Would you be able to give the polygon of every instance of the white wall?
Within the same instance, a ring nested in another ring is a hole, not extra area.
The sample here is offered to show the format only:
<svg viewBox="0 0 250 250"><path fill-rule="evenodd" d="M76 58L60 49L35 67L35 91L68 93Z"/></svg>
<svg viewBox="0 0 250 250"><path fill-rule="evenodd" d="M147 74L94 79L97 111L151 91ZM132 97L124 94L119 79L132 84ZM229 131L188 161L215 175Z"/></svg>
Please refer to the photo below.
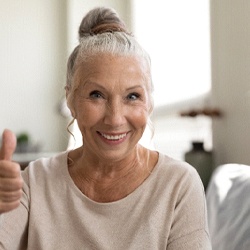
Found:
<svg viewBox="0 0 250 250"><path fill-rule="evenodd" d="M66 129L66 120L61 117L57 112L57 106L63 94L66 54L66 1L62 0L22 0L10 1L0 0L0 28L1 32L0 45L0 95L1 99L0 112L1 119L0 126L0 132L5 128L11 128L16 134L26 130L30 135L34 142L40 142L44 151L55 151L65 149L67 140Z"/></svg>
<svg viewBox="0 0 250 250"><path fill-rule="evenodd" d="M183 160L186 152L191 149L191 141L198 140L204 142L206 149L211 149L211 121L206 117L184 118L178 115L185 110L195 109L201 109L205 106L209 105L209 95L211 87L210 56L210 35L209 0L200 1L200 0L164 0L131 0L134 29L134 33L140 42L149 53L151 58L152 74L154 86L154 100L155 108L153 114L153 124L155 129L154 138L154 145L156 149L175 158Z"/></svg>
<svg viewBox="0 0 250 250"><path fill-rule="evenodd" d="M217 165L224 163L233 162L250 164L250 72L250 1L244 0L211 0L211 25L212 47L212 89L213 103L219 107L225 115L222 118L213 120L213 142L216 155L216 161Z"/></svg>

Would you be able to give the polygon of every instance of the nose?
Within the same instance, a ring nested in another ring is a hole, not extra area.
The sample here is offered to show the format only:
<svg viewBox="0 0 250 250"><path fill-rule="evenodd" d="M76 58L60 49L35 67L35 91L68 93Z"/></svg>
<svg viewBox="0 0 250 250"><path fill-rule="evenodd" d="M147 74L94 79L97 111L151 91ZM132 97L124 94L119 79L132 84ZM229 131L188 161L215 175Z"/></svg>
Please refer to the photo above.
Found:
<svg viewBox="0 0 250 250"><path fill-rule="evenodd" d="M118 101L113 101L106 104L106 110L104 119L104 123L111 126L116 127L122 126L125 122L126 121L125 110L124 106L121 102L117 100Z"/></svg>

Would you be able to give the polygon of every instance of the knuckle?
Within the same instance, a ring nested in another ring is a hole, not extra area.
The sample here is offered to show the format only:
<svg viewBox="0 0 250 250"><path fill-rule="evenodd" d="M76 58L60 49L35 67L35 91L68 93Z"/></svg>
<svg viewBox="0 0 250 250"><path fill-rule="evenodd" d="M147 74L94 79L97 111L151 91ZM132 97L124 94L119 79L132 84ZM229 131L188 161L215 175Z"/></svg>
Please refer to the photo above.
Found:
<svg viewBox="0 0 250 250"><path fill-rule="evenodd" d="M21 177L17 177L19 178L0 178L0 190L3 191L15 191L21 189L22 189L23 183L23 181Z"/></svg>
<svg viewBox="0 0 250 250"><path fill-rule="evenodd" d="M17 191L4 192L0 192L0 200L3 202L11 202L20 200L22 196L22 192L21 190L17 190Z"/></svg>
<svg viewBox="0 0 250 250"><path fill-rule="evenodd" d="M20 200L12 202L0 202L0 214L3 213L5 213L17 208L20 204Z"/></svg>
<svg viewBox="0 0 250 250"><path fill-rule="evenodd" d="M12 162L10 163L11 165L11 167L9 167L10 172L9 172L13 177L17 177L20 176L20 170L21 172L20 167L20 165L16 163Z"/></svg>
<svg viewBox="0 0 250 250"><path fill-rule="evenodd" d="M0 160L0 176L5 177L16 177L20 176L20 165L14 162L12 162L4 160Z"/></svg>
<svg viewBox="0 0 250 250"><path fill-rule="evenodd" d="M20 190L21 188L22 190L23 184L23 179L22 178L18 178L16 181L16 188Z"/></svg>

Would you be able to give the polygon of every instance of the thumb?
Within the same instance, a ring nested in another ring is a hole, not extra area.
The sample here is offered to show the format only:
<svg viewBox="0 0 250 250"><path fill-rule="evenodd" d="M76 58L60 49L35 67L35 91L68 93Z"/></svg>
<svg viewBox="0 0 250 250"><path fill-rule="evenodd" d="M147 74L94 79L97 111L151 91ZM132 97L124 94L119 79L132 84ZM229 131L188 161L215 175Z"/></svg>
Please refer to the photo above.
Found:
<svg viewBox="0 0 250 250"><path fill-rule="evenodd" d="M7 160L11 161L11 159L16 147L16 138L15 134L11 131L7 129L5 129L2 135L2 144L0 150L0 160Z"/></svg>

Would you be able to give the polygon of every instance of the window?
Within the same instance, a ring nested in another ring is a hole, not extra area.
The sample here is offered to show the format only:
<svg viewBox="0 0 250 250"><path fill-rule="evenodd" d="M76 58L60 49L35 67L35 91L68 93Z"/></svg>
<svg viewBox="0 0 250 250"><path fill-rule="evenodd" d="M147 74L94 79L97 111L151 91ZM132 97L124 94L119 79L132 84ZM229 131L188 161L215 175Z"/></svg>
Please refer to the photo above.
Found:
<svg viewBox="0 0 250 250"><path fill-rule="evenodd" d="M160 150L177 158L183 158L184 152L188 150L192 140L202 140L207 148L211 148L211 120L206 117L199 117L190 119L178 117L178 112L192 102L195 104L195 99L205 96L209 93L211 88L210 65L210 32L209 1L191 0L156 0L152 1L138 0L131 0L132 18L133 31L138 40L150 54L152 62L152 70L153 80L155 88L154 95L156 114L154 118L154 125L156 130L154 138L155 147ZM170 115L172 109L176 109L176 114L174 117Z"/></svg>
<svg viewBox="0 0 250 250"><path fill-rule="evenodd" d="M132 0L132 14L134 34L149 53L152 61L152 71L155 88L155 106L161 106L167 104L192 98L210 91L210 41L209 8L209 1L191 0L155 0L151 1L139 0Z"/></svg>

